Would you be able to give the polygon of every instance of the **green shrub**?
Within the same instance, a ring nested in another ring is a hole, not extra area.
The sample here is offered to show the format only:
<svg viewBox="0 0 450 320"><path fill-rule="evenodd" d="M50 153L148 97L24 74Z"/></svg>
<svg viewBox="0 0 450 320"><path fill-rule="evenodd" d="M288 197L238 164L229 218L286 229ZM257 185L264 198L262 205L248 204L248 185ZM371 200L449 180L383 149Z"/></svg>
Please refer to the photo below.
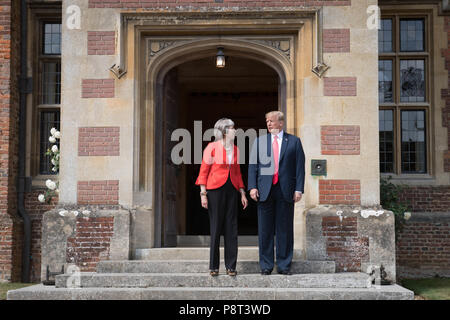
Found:
<svg viewBox="0 0 450 320"><path fill-rule="evenodd" d="M397 234L402 230L404 223L410 217L405 218L405 212L407 212L409 205L401 201L400 200L400 194L404 188L404 185L399 185L393 184L390 180L393 178L389 176L387 179L382 177L380 180L380 198L381 204L384 209L389 210L393 212L395 217L395 227L396 241L397 239Z"/></svg>

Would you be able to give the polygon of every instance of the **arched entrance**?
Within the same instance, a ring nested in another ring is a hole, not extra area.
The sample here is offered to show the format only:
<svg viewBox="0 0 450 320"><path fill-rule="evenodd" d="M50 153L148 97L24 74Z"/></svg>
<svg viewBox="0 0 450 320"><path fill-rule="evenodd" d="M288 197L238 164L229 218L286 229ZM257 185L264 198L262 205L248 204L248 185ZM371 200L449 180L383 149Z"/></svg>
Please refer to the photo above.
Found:
<svg viewBox="0 0 450 320"><path fill-rule="evenodd" d="M200 164L190 164L174 165L170 157L171 151L176 142L170 141L171 133L178 128L186 128L193 139L193 121L202 121L202 131L212 127L219 118L226 117L233 119L237 127L245 130L249 128L265 128L264 114L270 110L279 109L285 112L289 101L288 97L294 94L287 84L286 75L292 69L286 70L286 65L290 65L290 61L280 50L241 40L212 39L200 41L168 50L165 54L155 58L149 69L149 83L148 110L154 110L153 117L154 129L151 139L154 143L154 203L154 247L177 246L180 236L187 235L203 236L209 234L209 222L207 211L201 208L198 195L199 187L194 185L199 170ZM241 212L239 223L239 235L257 235L256 204L250 200L251 204L245 213ZM214 60L218 45L224 47L227 58L227 67L219 70L215 68ZM241 165L245 184L247 184L247 165ZM202 149L206 146L207 142L203 142ZM247 153L250 146L246 144Z"/></svg>

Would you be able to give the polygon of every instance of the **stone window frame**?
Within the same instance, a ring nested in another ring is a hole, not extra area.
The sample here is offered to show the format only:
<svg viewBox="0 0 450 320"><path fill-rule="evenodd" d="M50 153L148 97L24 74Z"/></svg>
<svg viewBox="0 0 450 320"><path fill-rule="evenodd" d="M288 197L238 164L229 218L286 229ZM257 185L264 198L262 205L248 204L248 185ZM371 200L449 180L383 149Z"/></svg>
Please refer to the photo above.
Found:
<svg viewBox="0 0 450 320"><path fill-rule="evenodd" d="M380 172L381 176L403 179L431 179L434 169L432 149L433 150L432 132L434 131L432 122L433 116L433 103L434 99L433 92L433 79L431 70L433 69L433 38L432 34L433 18L433 10L384 10L381 7L381 19L389 18L393 21L392 26L393 52L389 53L383 52L378 54L380 60L391 60L393 71L393 102L385 103L379 103L379 110L393 110L394 146L394 172ZM425 155L426 166L425 173L402 173L401 168L401 111L406 111L425 110L425 147L426 157ZM421 59L425 60L425 102L400 102L400 59ZM400 52L400 31L399 33L400 21L402 18L413 18L424 19L424 38L425 44L423 52Z"/></svg>
<svg viewBox="0 0 450 320"><path fill-rule="evenodd" d="M30 4L29 8L30 18L28 28L29 32L28 43L28 57L29 67L28 76L31 76L32 84L31 99L27 106L27 119L27 153L29 157L26 164L27 168L27 175L32 177L32 187L44 187L46 179L59 180L59 174L40 174L40 152L41 130L40 125L41 119L41 112L48 111L61 110L61 104L40 104L42 85L42 67L44 62L54 61L61 63L61 55L46 55L42 54L43 35L43 29L44 23L58 23L62 24L62 10L60 2L59 4Z"/></svg>

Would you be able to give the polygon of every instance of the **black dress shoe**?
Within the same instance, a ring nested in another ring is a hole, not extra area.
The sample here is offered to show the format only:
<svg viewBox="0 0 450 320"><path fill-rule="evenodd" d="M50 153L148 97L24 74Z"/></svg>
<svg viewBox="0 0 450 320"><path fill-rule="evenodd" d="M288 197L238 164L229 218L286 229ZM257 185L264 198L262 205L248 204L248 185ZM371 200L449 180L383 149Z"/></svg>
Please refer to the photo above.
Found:
<svg viewBox="0 0 450 320"><path fill-rule="evenodd" d="M279 270L278 273L284 275L292 275L292 273L288 270Z"/></svg>
<svg viewBox="0 0 450 320"><path fill-rule="evenodd" d="M261 273L261 275L270 275L272 271L270 270L262 270Z"/></svg>

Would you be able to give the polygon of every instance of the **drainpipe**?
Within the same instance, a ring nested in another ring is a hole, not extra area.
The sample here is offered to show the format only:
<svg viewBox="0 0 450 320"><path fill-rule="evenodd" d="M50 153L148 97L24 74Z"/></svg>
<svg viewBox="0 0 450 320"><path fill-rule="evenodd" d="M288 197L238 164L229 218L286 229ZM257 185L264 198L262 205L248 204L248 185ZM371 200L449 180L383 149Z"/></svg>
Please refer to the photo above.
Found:
<svg viewBox="0 0 450 320"><path fill-rule="evenodd" d="M30 191L30 185L31 179L25 176L26 137L26 102L27 94L30 93L30 82L27 78L27 37L28 33L27 18L27 7L26 0L21 0L20 7L20 23L21 27L20 42L20 72L19 87L20 95L19 102L20 106L19 117L19 160L17 191L18 203L18 212L23 220L24 226L24 235L22 251L22 282L26 283L30 282L31 238L31 223L29 215L25 209L24 200L24 193Z"/></svg>

